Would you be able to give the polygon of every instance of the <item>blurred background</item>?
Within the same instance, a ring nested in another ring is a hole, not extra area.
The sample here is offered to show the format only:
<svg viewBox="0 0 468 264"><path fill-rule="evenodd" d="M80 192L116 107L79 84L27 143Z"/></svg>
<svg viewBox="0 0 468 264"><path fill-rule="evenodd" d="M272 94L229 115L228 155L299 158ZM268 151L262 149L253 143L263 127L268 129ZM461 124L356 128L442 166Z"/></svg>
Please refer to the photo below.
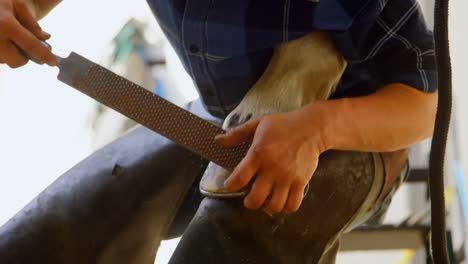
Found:
<svg viewBox="0 0 468 264"><path fill-rule="evenodd" d="M56 80L57 69L30 63L25 67L15 70L0 65L0 225L3 224L59 176L97 148L115 138L134 125L132 121L94 102L87 97ZM52 35L51 43L56 54L65 56L74 51L106 67L179 105L197 98L193 85L159 29L145 1L99 0L101 1L83 0L79 1L64 1L47 17L41 21L41 26ZM338 263L378 263L383 264L426 263L426 250L428 215L426 184L421 179L425 171L430 142L426 141L411 149L411 157L414 170L412 182L404 185L398 192L386 218L386 226L360 230L346 238ZM454 93L454 114L447 159L447 182L448 228L454 260L463 261L465 253L466 224L465 217L467 205L465 189L468 185L462 170L468 166L468 137L468 120L463 115L468 109L468 105L463 101L468 99L468 91L465 87L468 80L466 72L468 53L468 29L463 10L468 10L468 2L461 0L452 0L450 24ZM167 263L178 239L164 242L158 254L156 263ZM420 0L429 25L433 23L432 11L433 0ZM375 245L376 240L392 241L387 245Z"/></svg>

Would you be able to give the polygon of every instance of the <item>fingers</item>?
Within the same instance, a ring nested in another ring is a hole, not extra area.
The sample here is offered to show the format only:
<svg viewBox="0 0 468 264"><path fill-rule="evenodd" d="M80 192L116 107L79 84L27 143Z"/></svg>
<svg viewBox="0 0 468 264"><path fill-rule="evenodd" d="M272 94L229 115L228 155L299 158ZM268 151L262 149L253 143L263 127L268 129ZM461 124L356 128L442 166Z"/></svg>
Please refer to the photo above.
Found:
<svg viewBox="0 0 468 264"><path fill-rule="evenodd" d="M244 200L244 206L249 209L255 210L263 207L264 211L269 215L281 212L290 213L297 211L299 209L303 199L305 186L307 182L303 181L301 177L288 173L285 170L274 172L269 171L270 174L262 173L261 166L257 152L251 149L235 169L229 178L225 181L224 185L228 191L235 192L245 187L252 179L255 175L257 176L249 193ZM282 175L277 175L279 173Z"/></svg>
<svg viewBox="0 0 468 264"><path fill-rule="evenodd" d="M228 191L235 192L245 187L250 181L254 176L259 168L259 162L254 151L250 150L243 159L237 166L229 177L224 183L225 187Z"/></svg>
<svg viewBox="0 0 468 264"><path fill-rule="evenodd" d="M22 66L28 63L28 59L23 56L15 46L15 45L11 43L11 42L4 39L0 39L0 59L2 63L6 63L9 67L13 68L17 68Z"/></svg>
<svg viewBox="0 0 468 264"><path fill-rule="evenodd" d="M304 194L305 184L294 184L292 185L286 182L274 182L274 178L270 176L262 174L259 174L255 180L251 190L244 200L244 206L249 209L254 210L258 209L262 207L266 214L271 216L277 213L292 213L297 211L301 206Z"/></svg>
<svg viewBox="0 0 468 264"><path fill-rule="evenodd" d="M296 183L291 186L289 193L288 198L283 211L287 213L291 213L296 211L299 209L303 199L304 193L304 191L306 184L298 183Z"/></svg>
<svg viewBox="0 0 468 264"><path fill-rule="evenodd" d="M46 39L50 38L50 34L44 32L37 22L33 15L31 13L26 2L22 1L18 1L15 5L14 10L15 8L15 14L18 19L22 25L32 33L38 38L42 40L46 40Z"/></svg>
<svg viewBox="0 0 468 264"><path fill-rule="evenodd" d="M289 191L290 187L290 184L286 183L277 183L274 187L272 194L269 200L265 203L264 208L264 210L267 214L272 215L283 211L288 198Z"/></svg>
<svg viewBox="0 0 468 264"><path fill-rule="evenodd" d="M259 174L261 175L258 175L253 185L251 190L244 200L244 206L249 209L254 210L259 209L264 203L267 198L271 192L273 185L273 181L265 175L263 174Z"/></svg>
<svg viewBox="0 0 468 264"><path fill-rule="evenodd" d="M254 137L256 129L261 119L257 118L249 121L243 124L233 128L227 131L226 133L215 136L215 141L220 144L226 147L232 147L240 144L246 141L250 140Z"/></svg>
<svg viewBox="0 0 468 264"><path fill-rule="evenodd" d="M262 165L260 151L258 147L252 146L248 153L234 170L228 179L224 183L225 187L228 191L235 192L243 188L256 176L251 190L244 200L244 206L249 209L255 210L261 208L269 215L282 212L287 213L293 213L299 209L303 199L305 186L307 182L297 175L290 173L288 169L279 169L277 168L272 171L273 166L270 165L266 167ZM264 167L266 172L262 173Z"/></svg>
<svg viewBox="0 0 468 264"><path fill-rule="evenodd" d="M49 49L44 46L38 38L25 28L21 26L18 21L14 20L12 23L12 27L17 31L13 34L8 35L16 45L17 45L27 53L39 61L44 62L51 66L55 66L57 63L56 58Z"/></svg>
<svg viewBox="0 0 468 264"><path fill-rule="evenodd" d="M22 53L26 53L37 61L54 66L57 64L56 58L49 49L44 46L40 40L48 39L50 35L42 30L27 7L26 1L16 1L10 6L3 6L0 10L0 60L10 66L15 68L26 64L27 60Z"/></svg>

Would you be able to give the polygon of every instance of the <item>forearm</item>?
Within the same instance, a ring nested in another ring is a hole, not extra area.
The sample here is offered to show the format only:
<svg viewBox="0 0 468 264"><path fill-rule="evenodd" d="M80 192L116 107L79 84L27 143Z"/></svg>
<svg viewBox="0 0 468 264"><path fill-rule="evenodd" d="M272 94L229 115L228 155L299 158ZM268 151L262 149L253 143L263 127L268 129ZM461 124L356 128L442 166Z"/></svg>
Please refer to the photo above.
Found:
<svg viewBox="0 0 468 264"><path fill-rule="evenodd" d="M425 93L401 84L391 84L368 96L325 101L304 108L312 114L317 111L324 114L324 126L323 133L326 149L348 150L378 152L392 151L405 148L432 135L437 105L437 93Z"/></svg>
<svg viewBox="0 0 468 264"><path fill-rule="evenodd" d="M41 19L42 18L48 14L53 8L61 2L61 0L28 0L29 5L37 20Z"/></svg>

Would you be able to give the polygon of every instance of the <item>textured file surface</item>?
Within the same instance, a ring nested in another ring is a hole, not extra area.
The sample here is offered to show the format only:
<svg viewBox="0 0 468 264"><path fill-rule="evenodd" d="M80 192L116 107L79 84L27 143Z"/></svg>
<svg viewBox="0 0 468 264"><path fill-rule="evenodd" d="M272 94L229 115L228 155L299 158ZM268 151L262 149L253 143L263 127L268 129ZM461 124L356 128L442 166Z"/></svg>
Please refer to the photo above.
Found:
<svg viewBox="0 0 468 264"><path fill-rule="evenodd" d="M127 80L73 52L69 57L59 61L60 73L58 79L82 92L103 104L121 113L131 119L166 137L174 142L223 167L230 169L235 167L247 152L249 144L245 143L233 148L224 148L214 142L214 136L223 132L221 128L205 120Z"/></svg>

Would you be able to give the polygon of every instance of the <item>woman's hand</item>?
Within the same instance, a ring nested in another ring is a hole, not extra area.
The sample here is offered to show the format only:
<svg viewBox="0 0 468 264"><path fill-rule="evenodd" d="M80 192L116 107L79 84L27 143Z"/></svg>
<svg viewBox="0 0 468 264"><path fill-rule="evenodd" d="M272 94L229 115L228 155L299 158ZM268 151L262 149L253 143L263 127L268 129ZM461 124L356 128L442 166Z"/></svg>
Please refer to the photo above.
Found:
<svg viewBox="0 0 468 264"><path fill-rule="evenodd" d="M0 0L0 63L4 63L12 68L16 68L25 65L29 60L22 55L19 49L20 48L38 61L53 66L57 63L56 58L49 49L43 46L40 40L47 40L51 35L43 31L37 22L32 9L27 0Z"/></svg>
<svg viewBox="0 0 468 264"><path fill-rule="evenodd" d="M326 150L321 127L320 117L312 118L303 111L299 111L270 115L251 120L244 124L234 128L223 134L217 136L216 141L220 144L228 147L237 145L245 141L252 140L252 144L247 154L234 170L230 177L225 181L225 187L230 191L238 191L245 186L256 176L250 192L244 199L244 206L250 209L257 209L262 207L265 212L270 215L281 212L290 213L298 210L302 202L304 190L317 167L319 155Z"/></svg>

